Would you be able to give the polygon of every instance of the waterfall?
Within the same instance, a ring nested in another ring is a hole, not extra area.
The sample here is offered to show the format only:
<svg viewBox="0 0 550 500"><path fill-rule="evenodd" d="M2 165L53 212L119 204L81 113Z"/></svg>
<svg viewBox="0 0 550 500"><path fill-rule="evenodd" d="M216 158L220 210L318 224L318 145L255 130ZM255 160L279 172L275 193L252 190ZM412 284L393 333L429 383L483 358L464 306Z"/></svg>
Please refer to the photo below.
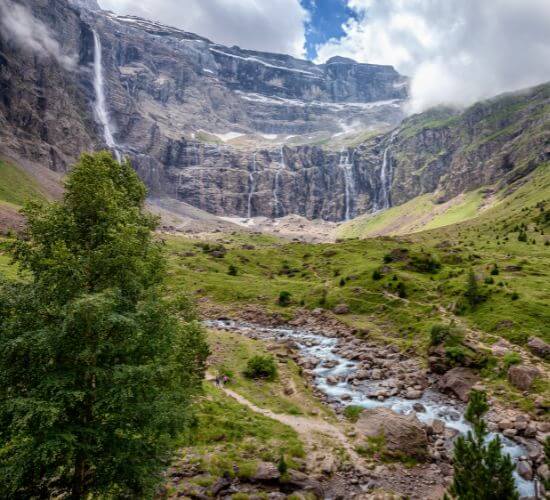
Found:
<svg viewBox="0 0 550 500"><path fill-rule="evenodd" d="M121 156L119 152L110 127L110 122L104 91L104 84L102 64L102 49L100 37L97 32L93 29L94 45L94 88L96 100L95 99L94 110L96 118L103 128L103 132L104 140L109 149L113 151L117 160L121 162Z"/></svg>
<svg viewBox="0 0 550 500"><path fill-rule="evenodd" d="M377 204L377 210L386 209L390 207L391 203L390 197L391 193L392 173L392 165L390 149L398 130L396 130L391 134L389 143L384 150L382 165L380 173L380 182L381 186L380 193Z"/></svg>
<svg viewBox="0 0 550 500"><path fill-rule="evenodd" d="M278 168L275 175L273 194L275 213L275 217L280 217L281 212L280 209L281 207L279 199L280 177L281 170L285 169L284 157L284 153L283 146L281 146L280 151L281 160Z"/></svg>
<svg viewBox="0 0 550 500"><path fill-rule="evenodd" d="M256 152L254 152L252 159L252 169L249 173L249 190L247 204L247 217L250 219L252 216L252 195L253 197L255 187L254 182L255 182L254 178L254 174L256 171Z"/></svg>
<svg viewBox="0 0 550 500"><path fill-rule="evenodd" d="M340 153L339 166L342 170L344 176L345 198L345 221L350 220L353 216L351 207L352 203L352 199L355 189L353 170L353 161L350 162L349 151L343 149Z"/></svg>

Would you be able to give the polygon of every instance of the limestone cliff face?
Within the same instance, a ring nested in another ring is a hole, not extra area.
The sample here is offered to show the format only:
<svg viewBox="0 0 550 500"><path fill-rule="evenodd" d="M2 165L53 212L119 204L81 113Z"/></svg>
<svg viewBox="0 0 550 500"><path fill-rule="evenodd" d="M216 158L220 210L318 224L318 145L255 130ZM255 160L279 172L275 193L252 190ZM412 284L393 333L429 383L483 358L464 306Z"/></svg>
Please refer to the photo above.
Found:
<svg viewBox="0 0 550 500"><path fill-rule="evenodd" d="M276 217L291 213L337 221L397 204L420 194L438 191L442 199L513 176L524 175L532 164L548 156L548 85L520 95L503 97L481 103L461 113L437 109L404 120L401 104L407 96L407 79L388 66L361 64L337 56L321 66L287 56L225 47L193 34L134 17L122 17L98 10L94 0L34 0L30 11L35 21L43 24L74 64L70 68L56 57L38 53L0 32L0 150L20 155L60 171L66 170L82 151L105 148L105 124L97 118L96 43L100 43L102 82L110 128L117 150L129 158L154 195L168 195L218 215ZM379 134L352 148L335 139L348 130L380 130Z"/></svg>

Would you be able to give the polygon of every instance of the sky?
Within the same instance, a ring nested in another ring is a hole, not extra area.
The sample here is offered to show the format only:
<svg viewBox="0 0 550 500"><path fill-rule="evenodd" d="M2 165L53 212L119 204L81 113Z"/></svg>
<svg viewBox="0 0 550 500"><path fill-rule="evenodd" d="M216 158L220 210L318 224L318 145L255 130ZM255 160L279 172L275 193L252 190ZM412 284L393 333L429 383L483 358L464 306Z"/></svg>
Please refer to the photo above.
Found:
<svg viewBox="0 0 550 500"><path fill-rule="evenodd" d="M410 112L417 112L437 104L468 105L478 100L504 92L523 88L550 80L550 0L99 0L101 7L121 13L129 13L156 20L199 34L226 45L238 45L244 48L286 53L320 63L335 55L350 57L360 62L392 65L401 73L411 77L411 93Z"/></svg>

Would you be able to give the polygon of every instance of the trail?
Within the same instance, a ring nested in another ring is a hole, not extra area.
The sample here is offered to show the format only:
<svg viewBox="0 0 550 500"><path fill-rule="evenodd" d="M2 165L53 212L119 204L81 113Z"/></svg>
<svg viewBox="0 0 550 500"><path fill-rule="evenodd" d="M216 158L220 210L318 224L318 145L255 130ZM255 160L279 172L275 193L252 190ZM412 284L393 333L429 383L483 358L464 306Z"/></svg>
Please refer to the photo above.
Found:
<svg viewBox="0 0 550 500"><path fill-rule="evenodd" d="M353 446L340 428L333 424L316 418L277 413L267 409L259 407L238 393L226 387L220 387L225 394L234 399L240 404L247 407L254 412L277 421L294 429L307 444L311 445L316 442L313 433L318 433L326 436L338 442L345 450L348 454L355 469L363 474L369 471L363 466L363 459L355 450ZM211 381L215 378L208 373L206 379Z"/></svg>

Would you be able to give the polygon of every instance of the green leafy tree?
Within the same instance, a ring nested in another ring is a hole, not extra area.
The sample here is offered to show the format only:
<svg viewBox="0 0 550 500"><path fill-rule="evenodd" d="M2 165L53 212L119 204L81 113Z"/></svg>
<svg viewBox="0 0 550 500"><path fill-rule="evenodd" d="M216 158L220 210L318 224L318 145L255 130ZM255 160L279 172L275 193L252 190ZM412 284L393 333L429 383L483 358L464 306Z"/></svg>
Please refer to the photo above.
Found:
<svg viewBox="0 0 550 500"><path fill-rule="evenodd" d="M498 436L486 444L488 432L483 416L488 410L486 392L473 390L470 394L470 400L464 417L473 425L473 434L470 430L466 437L460 435L455 441L453 462L454 472L454 479L449 491L452 497L461 500L515 500L519 498L515 485L513 474L514 466L509 456L502 453L501 443Z"/></svg>
<svg viewBox="0 0 550 500"><path fill-rule="evenodd" d="M93 496L117 498L149 496L160 479L161 468L173 451L174 437L184 429L190 418L189 403L200 388L208 349L200 325L195 319L187 298L163 299L165 264L161 246L152 234L158 220L143 210L146 190L128 162L119 165L108 152L82 156L68 177L62 201L44 205L32 203L23 210L27 220L26 234L11 249L22 273L21 281L0 284L0 498L48 498L62 495L77 499Z"/></svg>

